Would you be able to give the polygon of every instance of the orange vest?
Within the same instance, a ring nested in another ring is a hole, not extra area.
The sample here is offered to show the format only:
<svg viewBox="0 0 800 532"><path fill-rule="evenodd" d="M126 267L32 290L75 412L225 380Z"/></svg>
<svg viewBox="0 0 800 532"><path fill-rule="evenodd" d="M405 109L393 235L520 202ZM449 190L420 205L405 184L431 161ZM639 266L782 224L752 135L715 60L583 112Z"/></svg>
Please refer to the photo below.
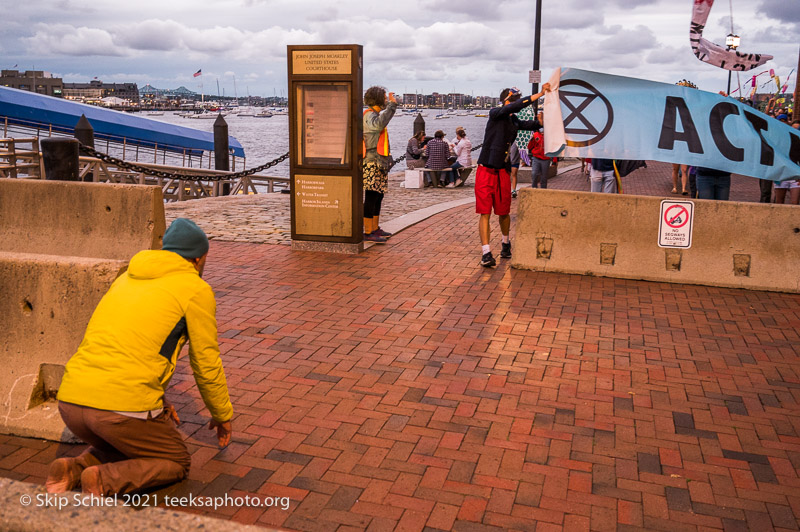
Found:
<svg viewBox="0 0 800 532"><path fill-rule="evenodd" d="M388 132L385 127L381 132L378 139L377 148L377 153L382 156L389 156L390 152L389 143ZM362 138L362 157L366 155L366 145L364 140ZM377 112L371 108L364 111L363 113L364 117L368 112Z"/></svg>

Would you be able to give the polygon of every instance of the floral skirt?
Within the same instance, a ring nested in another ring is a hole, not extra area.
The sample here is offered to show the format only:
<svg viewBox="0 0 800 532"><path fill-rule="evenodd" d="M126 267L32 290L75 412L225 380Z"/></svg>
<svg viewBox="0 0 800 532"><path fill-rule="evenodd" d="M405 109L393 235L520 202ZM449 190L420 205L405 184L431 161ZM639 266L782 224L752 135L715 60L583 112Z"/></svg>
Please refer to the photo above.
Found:
<svg viewBox="0 0 800 532"><path fill-rule="evenodd" d="M364 161L362 167L364 190L369 190L385 194L388 190L388 172L382 165L375 161Z"/></svg>

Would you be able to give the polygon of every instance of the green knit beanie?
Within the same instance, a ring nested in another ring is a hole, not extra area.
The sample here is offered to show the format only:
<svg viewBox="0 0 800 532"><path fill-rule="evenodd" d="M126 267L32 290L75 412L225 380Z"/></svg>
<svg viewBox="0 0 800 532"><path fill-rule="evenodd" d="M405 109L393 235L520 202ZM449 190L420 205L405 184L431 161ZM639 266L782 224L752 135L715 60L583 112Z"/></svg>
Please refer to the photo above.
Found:
<svg viewBox="0 0 800 532"><path fill-rule="evenodd" d="M209 249L209 243L206 234L192 221L186 218L177 218L172 223L165 233L163 239L162 249L168 251L174 252L187 259L199 258L206 254Z"/></svg>

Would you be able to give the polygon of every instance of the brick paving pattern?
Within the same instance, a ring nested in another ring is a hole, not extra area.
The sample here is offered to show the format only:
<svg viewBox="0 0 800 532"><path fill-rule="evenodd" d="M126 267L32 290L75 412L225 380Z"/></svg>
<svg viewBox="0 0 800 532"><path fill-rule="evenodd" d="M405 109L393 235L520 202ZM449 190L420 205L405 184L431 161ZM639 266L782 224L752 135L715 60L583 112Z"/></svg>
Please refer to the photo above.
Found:
<svg viewBox="0 0 800 532"><path fill-rule="evenodd" d="M208 418L185 360L180 363L167 397L177 406L194 460L186 481L165 489L163 494L290 496L291 508L224 508L208 514L241 522L301 531L354 530L536 530L653 530L676 531L799 530L800 507L800 296L796 295L511 270L505 260L494 270L478 268L479 250L474 209L469 205L441 213L396 235L389 244L355 256L295 252L285 245L213 241L205 275L217 294L220 341L235 412L233 442L220 452L206 427ZM0 435L0 476L43 483L49 461L58 456L78 454L82 448ZM499 230L493 226L493 248L499 248Z"/></svg>
<svg viewBox="0 0 800 532"><path fill-rule="evenodd" d="M291 241L289 196L285 194L258 194L260 195L214 198L166 204L166 215L168 224L176 217L188 217L198 222L212 239L240 242L282 244L289 245ZM403 173L395 173L390 176L389 190L384 199L381 220L388 221L410 212L454 200L474 197L474 171L464 186L453 189L406 189L402 187ZM671 164L648 161L648 168L638 170L623 180L623 187L626 194L648 195L683 198L679 195L671 195ZM731 199L738 201L759 201L759 189L757 181L752 178L734 175L732 180ZM580 173L580 169L574 169L549 180L549 188L584 191L589 191L588 178ZM561 163L564 168L575 165L574 159ZM528 186L528 181L520 178L519 187Z"/></svg>

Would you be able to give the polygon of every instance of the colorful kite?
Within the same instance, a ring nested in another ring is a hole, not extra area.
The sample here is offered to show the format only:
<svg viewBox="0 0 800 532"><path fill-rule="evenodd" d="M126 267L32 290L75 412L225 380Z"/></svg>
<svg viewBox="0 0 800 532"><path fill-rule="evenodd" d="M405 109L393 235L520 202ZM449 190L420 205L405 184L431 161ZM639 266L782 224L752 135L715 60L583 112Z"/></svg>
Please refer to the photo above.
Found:
<svg viewBox="0 0 800 532"><path fill-rule="evenodd" d="M728 50L724 47L706 40L702 36L714 0L694 0L694 5L690 30L690 38L691 46L696 56L702 61L726 70L747 71L762 65L773 58L773 56L764 54L750 54L733 50Z"/></svg>

